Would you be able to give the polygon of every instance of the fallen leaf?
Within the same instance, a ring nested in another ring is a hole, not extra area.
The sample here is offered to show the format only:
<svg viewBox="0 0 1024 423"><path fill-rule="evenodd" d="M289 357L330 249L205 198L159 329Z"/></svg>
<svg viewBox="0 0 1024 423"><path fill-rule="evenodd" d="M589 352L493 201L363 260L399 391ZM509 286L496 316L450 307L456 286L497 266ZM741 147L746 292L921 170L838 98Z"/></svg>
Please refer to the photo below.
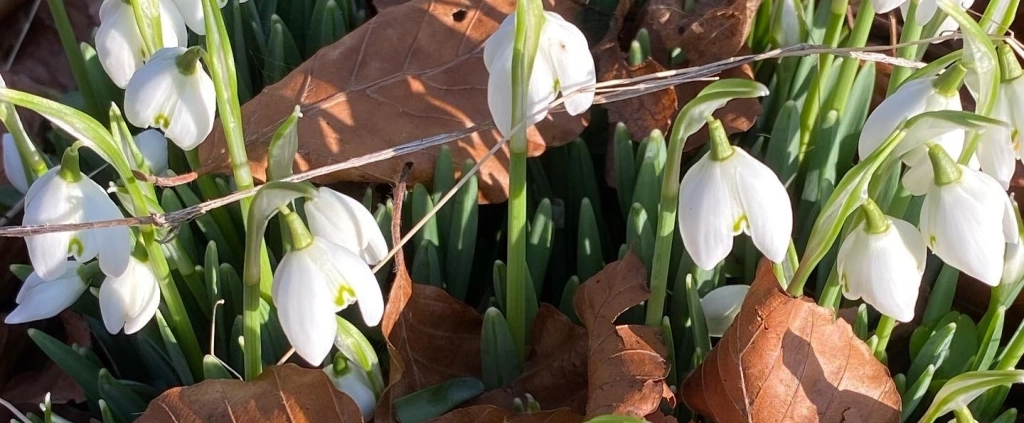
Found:
<svg viewBox="0 0 1024 423"><path fill-rule="evenodd" d="M443 289L423 284L414 284L406 268L403 252L399 250L395 256L395 266L397 273L392 284L381 325L391 358L388 386L378 401L375 421L380 422L396 421L392 408L393 401L406 395L453 378L463 376L479 377L481 370L480 335L483 319L474 309L450 296ZM396 245L401 237L401 212L406 190L406 179L402 176L394 194L394 214L392 224L392 232Z"/></svg>
<svg viewBox="0 0 1024 423"><path fill-rule="evenodd" d="M587 391L587 368L588 338L585 329L572 323L565 315L550 305L542 303L534 321L529 356L524 366L524 372L509 386L490 391L482 395L475 403L510 408L515 398L524 398L526 393L533 395L545 410L566 408L580 415L586 413Z"/></svg>
<svg viewBox="0 0 1024 423"><path fill-rule="evenodd" d="M566 409L562 409L529 413L515 413L507 409L486 405L481 405L458 409L429 421L431 423L579 423L583 421L583 416Z"/></svg>
<svg viewBox="0 0 1024 423"><path fill-rule="evenodd" d="M689 66L697 66L726 59L736 55L745 44L755 14L760 4L760 0L695 0L690 12L683 9L681 0L651 0L645 7L642 20L644 26L653 29L652 36L657 38L659 44L669 51L677 47L681 48Z"/></svg>
<svg viewBox="0 0 1024 423"><path fill-rule="evenodd" d="M582 9L580 3L572 1L556 0L543 0L545 10L555 12L564 17L571 22L578 12ZM410 2L412 0L376 0L371 2L378 12L397 6Z"/></svg>
<svg viewBox="0 0 1024 423"><path fill-rule="evenodd" d="M867 345L857 338L847 322L836 318L832 311L818 306L808 297L792 298L781 289L767 260L762 260L751 288L736 319L704 361L683 383L680 394L685 404L696 412L718 422L749 421L753 422L806 421L898 422L900 418L901 400L887 368L875 359Z"/></svg>
<svg viewBox="0 0 1024 423"><path fill-rule="evenodd" d="M648 299L650 294L646 284L646 269L637 256L630 251L625 258L607 266L580 286L574 299L575 308L588 333L588 387L587 418L605 414L629 415L642 418L657 410L664 397L673 403L674 397L665 380L669 372L669 364L665 358L668 352L658 329L640 325L615 325L614 321L622 312Z"/></svg>
<svg viewBox="0 0 1024 423"><path fill-rule="evenodd" d="M223 379L207 380L193 386L172 388L152 401L137 422L142 423L217 423L221 422L314 423L341 423L362 422L362 415L356 403L345 394L337 390L324 372L318 369L307 369L291 364L267 367L258 378L250 382Z"/></svg>
<svg viewBox="0 0 1024 423"><path fill-rule="evenodd" d="M668 133L669 128L678 111L678 104L676 90L670 87L662 90L607 104L609 122L620 122L625 123L630 132L632 139L640 140L648 136L652 130L658 129L664 133ZM649 58L639 66L633 67L626 64L615 43L610 43L601 51L596 59L602 72L599 81L606 81L616 79L623 79L647 75L665 70L660 64Z"/></svg>
<svg viewBox="0 0 1024 423"><path fill-rule="evenodd" d="M304 117L299 122L300 141L296 169L305 171L426 138L455 132L492 122L485 95L488 75L482 60L483 42L515 7L515 0L414 0L386 9L345 37L320 51L279 82L267 88L242 108L250 165L255 178L264 180L268 145L277 127L298 103ZM392 183L405 161L416 162L409 181L430 183L439 146L400 157L339 171L313 180L322 183L342 181ZM547 147L570 143L581 132L585 117L572 117L560 112L528 129L529 154L536 157ZM481 200L498 203L507 199L507 147L483 165L479 172ZM501 137L495 129L486 129L449 144L454 162L479 161ZM200 173L231 171L222 131L217 130L199 147L204 167Z"/></svg>

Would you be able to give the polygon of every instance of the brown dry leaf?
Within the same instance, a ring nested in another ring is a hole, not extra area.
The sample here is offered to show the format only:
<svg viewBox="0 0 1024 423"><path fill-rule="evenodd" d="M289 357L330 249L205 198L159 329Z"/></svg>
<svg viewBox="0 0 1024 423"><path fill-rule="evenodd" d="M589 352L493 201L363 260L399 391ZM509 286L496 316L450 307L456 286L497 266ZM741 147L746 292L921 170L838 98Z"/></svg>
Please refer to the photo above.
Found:
<svg viewBox="0 0 1024 423"><path fill-rule="evenodd" d="M692 11L684 11L681 0L651 0L645 7L642 20L644 26L653 29L652 37L669 50L678 47L682 48L689 66L698 66L729 58L737 54L744 45L752 25L753 18L760 4L760 0L695 0Z"/></svg>
<svg viewBox="0 0 1024 423"><path fill-rule="evenodd" d="M324 372L318 369L305 369L292 364L267 367L256 380L249 382L222 379L205 381L195 385L170 389L152 401L137 423L201 423L240 422L295 423L343 423L362 422L362 415L356 403L345 394L337 390Z"/></svg>
<svg viewBox="0 0 1024 423"><path fill-rule="evenodd" d="M406 268L403 254L400 249L395 256L396 275L389 294L381 326L391 358L389 383L378 402L375 422L396 422L391 405L395 399L455 377L468 376L479 377L481 369L480 334L482 323L482 317L469 306L449 296L444 290L428 285L414 284ZM406 190L406 175L404 171L394 194L394 214L392 224L392 232L396 245L401 237L401 212Z"/></svg>
<svg viewBox="0 0 1024 423"><path fill-rule="evenodd" d="M793 299L781 289L767 261L762 260L751 288L736 319L704 361L684 382L680 391L683 401L696 412L719 422L840 421L863 422L899 422L901 399L886 367L876 360L867 346L855 336L849 324L806 297Z"/></svg>
<svg viewBox="0 0 1024 423"><path fill-rule="evenodd" d="M544 409L566 408L580 415L586 413L587 391L587 367L588 339L585 329L572 323L565 315L550 305L542 303L534 321L531 340L530 354L525 364L525 371L509 386L488 392L481 396L475 403L507 408L511 406L514 398L523 398L527 392L533 395Z"/></svg>
<svg viewBox="0 0 1024 423"><path fill-rule="evenodd" d="M278 83L266 89L243 107L243 122L247 131L247 148L254 177L264 180L268 145L277 127L291 112L296 103L302 106L303 117L299 122L300 143L297 158L297 170L304 171L422 139L492 122L485 95L488 75L482 60L483 42L514 8L515 0L414 0L385 10L336 43L324 48ZM392 183L406 161L416 162L409 181L430 183L439 147L400 157L340 171L313 180L322 183L345 181ZM560 112L528 129L529 154L536 157L547 147L571 142L582 130L585 117L572 117ZM507 199L507 147L480 168L481 198L489 203ZM455 163L481 159L500 138L498 131L490 128L449 144ZM200 148L205 172L230 172L222 131L216 130Z"/></svg>
<svg viewBox="0 0 1024 423"><path fill-rule="evenodd" d="M557 0L543 0L545 10L555 12L564 17L572 23L574 17L581 9L581 3L571 1ZM386 9L407 3L412 0L376 0L371 2L378 12L382 11Z"/></svg>
<svg viewBox="0 0 1024 423"><path fill-rule="evenodd" d="M646 137L656 128L666 134L678 110L678 105L676 91L671 87L663 90L607 104L609 122L621 122L627 125L633 140L640 140ZM648 59L641 65L637 67L632 67L626 64L616 44L612 43L606 48L600 51L597 58L598 68L602 70L598 81L631 78L651 74L665 70L662 66L652 59Z"/></svg>
<svg viewBox="0 0 1024 423"><path fill-rule="evenodd" d="M583 421L583 416L566 409L562 409L518 414L506 409L488 405L480 405L454 410L428 422L433 423L579 423Z"/></svg>
<svg viewBox="0 0 1024 423"><path fill-rule="evenodd" d="M630 251L625 258L607 266L580 286L574 300L577 312L589 334L587 418L610 413L642 418L657 410L663 398L675 400L665 381L669 371L669 363L665 360L668 350L661 338L658 329L639 325L615 325L614 321L622 312L648 299L651 294L646 285L646 269L637 256Z"/></svg>

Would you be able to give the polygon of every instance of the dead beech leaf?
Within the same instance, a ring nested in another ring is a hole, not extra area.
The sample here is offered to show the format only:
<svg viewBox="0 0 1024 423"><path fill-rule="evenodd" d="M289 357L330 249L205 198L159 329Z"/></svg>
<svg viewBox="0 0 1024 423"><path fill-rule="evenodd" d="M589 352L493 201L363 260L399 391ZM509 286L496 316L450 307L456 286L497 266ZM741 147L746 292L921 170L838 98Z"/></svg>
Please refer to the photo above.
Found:
<svg viewBox="0 0 1024 423"><path fill-rule="evenodd" d="M391 405L395 399L455 377L465 376L478 377L481 373L480 333L483 319L474 309L448 295L444 290L428 285L414 284L406 268L403 254L400 249L395 256L395 266L397 273L392 284L381 325L391 358L388 386L378 401L375 422L389 422L396 421ZM392 232L396 245L401 236L401 213L406 184L405 172L395 190Z"/></svg>
<svg viewBox="0 0 1024 423"><path fill-rule="evenodd" d="M529 356L524 366L524 372L509 386L490 391L482 395L475 403L506 408L511 407L514 398L523 398L528 392L537 399L544 410L566 408L580 415L586 413L587 391L587 370L588 338L585 329L572 323L566 316L549 304L542 303L534 321Z"/></svg>
<svg viewBox="0 0 1024 423"><path fill-rule="evenodd" d="M627 99L607 104L609 122L621 122L627 125L633 140L640 140L646 137L656 128L666 134L678 110L676 90L670 87L666 89ZM641 66L633 67L626 64L615 43L610 43L597 54L598 68L602 70L598 81L631 78L651 74L665 70L662 66L652 59L648 58Z"/></svg>
<svg viewBox="0 0 1024 423"><path fill-rule="evenodd" d="M491 123L486 97L488 74L482 60L483 43L515 7L515 0L414 0L386 9L345 37L320 51L279 82L267 88L243 107L243 122L247 132L246 144L254 177L264 180L268 145L276 129L298 103L304 116L299 122L300 143L296 161L299 172L398 146L409 142ZM358 182L393 183L405 161L416 162L409 181L430 183L439 147L315 178L315 183ZM538 156L547 147L571 142L582 130L585 117L572 117L560 112L528 129L529 155ZM507 148L480 168L481 198L488 202L500 202L507 198ZM455 163L481 159L501 137L496 129L483 130L449 144ZM231 171L222 131L217 130L200 147L204 173Z"/></svg>
<svg viewBox="0 0 1024 423"><path fill-rule="evenodd" d="M665 381L669 371L669 365L665 358L668 351L657 329L640 325L615 325L614 321L623 312L649 298L650 292L646 285L646 269L637 256L630 251L625 258L607 266L580 286L574 299L576 310L588 333L588 389L587 418L605 414L627 415L642 418L657 410L663 397L674 402L674 397Z"/></svg>
<svg viewBox="0 0 1024 423"><path fill-rule="evenodd" d="M515 413L510 410L488 405L479 405L454 410L429 421L429 423L579 423L583 421L583 416L566 409L561 409L531 413Z"/></svg>
<svg viewBox="0 0 1024 423"><path fill-rule="evenodd" d="M642 21L645 26L653 29L653 35L659 43L669 50L677 47L681 48L689 66L698 66L733 57L744 46L752 25L753 18L760 4L760 0L695 0L692 11L684 11L681 0L651 0L645 7Z"/></svg>
<svg viewBox="0 0 1024 423"><path fill-rule="evenodd" d="M805 297L793 299L781 289L767 261L762 260L751 288L736 319L704 361L684 382L680 391L683 401L696 412L719 422L772 422L789 421L812 422L899 422L901 399L886 367L876 360L867 346L855 336L849 324Z"/></svg>
<svg viewBox="0 0 1024 423"><path fill-rule="evenodd" d="M337 390L324 372L318 369L305 369L292 364L267 367L256 380L249 382L221 379L204 381L195 385L170 389L152 401L137 423L216 423L225 422L312 423L343 423L362 422L362 415L356 403L345 394Z"/></svg>

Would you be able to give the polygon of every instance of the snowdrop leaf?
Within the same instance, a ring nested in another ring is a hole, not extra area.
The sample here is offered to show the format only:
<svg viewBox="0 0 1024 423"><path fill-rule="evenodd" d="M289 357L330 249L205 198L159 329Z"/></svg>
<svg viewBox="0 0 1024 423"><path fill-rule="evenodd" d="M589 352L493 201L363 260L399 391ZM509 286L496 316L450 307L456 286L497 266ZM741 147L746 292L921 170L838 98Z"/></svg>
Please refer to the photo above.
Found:
<svg viewBox="0 0 1024 423"><path fill-rule="evenodd" d="M277 213L279 207L301 197L310 198L316 198L319 194L315 187L308 183L298 183L275 181L263 185L256 194L249 211L246 232L246 240L243 276L245 283L250 285L258 283L260 278L260 262L259 257L263 240L263 236L269 219Z"/></svg>
<svg viewBox="0 0 1024 423"><path fill-rule="evenodd" d="M1018 383L1024 383L1024 370L989 370L964 373L950 379L945 383L936 395L932 403L919 422L928 423L956 409L966 406L972 401L990 388Z"/></svg>
<svg viewBox="0 0 1024 423"><path fill-rule="evenodd" d="M357 404L347 395L336 389L326 374L319 369L305 369L292 364L267 367L260 377L251 381L223 379L210 379L192 386L172 388L153 400L145 411L136 421L140 423L166 423L184 421L211 421L293 423L358 423L363 421L362 414ZM231 416L227 421L224 416Z"/></svg>
<svg viewBox="0 0 1024 423"><path fill-rule="evenodd" d="M292 171L298 149L299 140L297 130L297 121L302 115L299 105L295 107L291 115L281 124L270 143L268 154L267 179L272 180L277 180L285 178L292 175Z"/></svg>
<svg viewBox="0 0 1024 423"><path fill-rule="evenodd" d="M876 360L868 346L859 339L845 320L836 318L832 310L818 306L808 298L792 298L782 290L767 259L762 261L741 310L718 344L681 385L679 394L688 407L714 421L866 421L879 422L898 421L900 410L900 396L885 366Z"/></svg>

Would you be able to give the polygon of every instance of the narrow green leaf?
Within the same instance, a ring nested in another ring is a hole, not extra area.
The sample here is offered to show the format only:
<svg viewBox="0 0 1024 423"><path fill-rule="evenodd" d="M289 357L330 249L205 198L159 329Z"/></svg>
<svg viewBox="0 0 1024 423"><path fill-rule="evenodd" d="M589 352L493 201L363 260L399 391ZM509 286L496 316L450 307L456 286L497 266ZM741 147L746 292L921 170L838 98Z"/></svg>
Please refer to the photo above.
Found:
<svg viewBox="0 0 1024 423"><path fill-rule="evenodd" d="M479 209L477 201L478 191L478 180L476 175L472 175L459 191L453 199L450 230L446 243L446 271L448 286L448 292L457 299L464 300L468 289L472 270L472 266L467 264L474 262L479 215ZM470 159L462 167L462 176L466 177L468 169L474 165Z"/></svg>
<svg viewBox="0 0 1024 423"><path fill-rule="evenodd" d="M548 265L552 251L554 228L553 212L550 200L545 197L538 206L529 229L527 245L527 262L535 292L541 292L544 282Z"/></svg>
<svg viewBox="0 0 1024 423"><path fill-rule="evenodd" d="M102 398L106 401L114 415L120 420L126 422L133 421L135 417L143 412L146 407L146 402L141 398L131 389L123 383L112 376L106 368L98 370L98 390Z"/></svg>
<svg viewBox="0 0 1024 423"><path fill-rule="evenodd" d="M928 365L913 385L906 390L905 394L902 395L903 408L901 412L901 421L907 421L919 404L925 395L932 381L936 367L933 365Z"/></svg>
<svg viewBox="0 0 1024 423"><path fill-rule="evenodd" d="M633 202L633 192L637 175L633 146L629 131L624 123L620 122L615 125L613 143L613 158L616 182L616 192L620 208L621 215L627 215Z"/></svg>
<svg viewBox="0 0 1024 423"><path fill-rule="evenodd" d="M597 223L597 219L589 198L584 198L581 203L580 212L580 219L578 229L577 256L577 275L583 280L587 280L603 268L603 264L600 234Z"/></svg>
<svg viewBox="0 0 1024 423"><path fill-rule="evenodd" d="M421 423L441 415L453 409L464 402L484 392L484 383L477 379L468 377L459 377L426 388L395 400L393 405L395 414L399 423Z"/></svg>
<svg viewBox="0 0 1024 423"><path fill-rule="evenodd" d="M31 328L27 332L30 337L39 348L56 364L81 387L88 398L93 401L99 400L101 396L98 387L98 380L97 376L100 369L96 364L76 352L70 347L37 329Z"/></svg>
<svg viewBox="0 0 1024 423"><path fill-rule="evenodd" d="M268 148L268 155L267 176L270 181L279 180L293 175L293 167L298 148L298 129L297 122L302 116L300 105L296 105L287 119L279 126L274 135Z"/></svg>
<svg viewBox="0 0 1024 423"><path fill-rule="evenodd" d="M482 375L485 388L489 390L497 389L512 383L519 375L518 362L516 349L506 320L498 309L492 307L485 311L481 336Z"/></svg>
<svg viewBox="0 0 1024 423"><path fill-rule="evenodd" d="M924 423L930 423L939 417L959 408L966 407L970 402L990 388L1018 383L1024 383L1024 370L988 370L963 373L947 381L936 394L931 405L926 411L920 421Z"/></svg>
<svg viewBox="0 0 1024 423"><path fill-rule="evenodd" d="M218 358L208 354L204 356L203 361L204 379L233 379L232 375L227 370Z"/></svg>

